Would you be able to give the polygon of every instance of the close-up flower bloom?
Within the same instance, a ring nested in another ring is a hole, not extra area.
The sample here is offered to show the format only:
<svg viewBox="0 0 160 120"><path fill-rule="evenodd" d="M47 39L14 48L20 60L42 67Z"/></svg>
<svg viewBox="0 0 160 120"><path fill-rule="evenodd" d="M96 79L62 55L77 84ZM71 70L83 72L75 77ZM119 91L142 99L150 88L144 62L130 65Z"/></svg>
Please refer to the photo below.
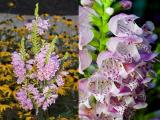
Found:
<svg viewBox="0 0 160 120"><path fill-rule="evenodd" d="M125 113L129 108L133 110L141 109L147 107L146 98L145 92L148 85L152 78L148 76L149 72L154 70L150 62L157 56L157 53L152 53L150 43L152 43L144 34L150 31L153 31L154 27L151 22L146 22L141 29L134 21L138 17L134 15L120 14L115 16L110 19L109 24L109 30L117 37L112 37L107 41L106 45L108 49L107 51L103 51L98 55L97 60L98 70L92 75L88 78L80 80L79 84L80 98L81 99L79 105L80 114L79 115L81 120L111 120L115 119L117 120L121 120L125 117ZM86 64L86 61L82 62ZM152 32L149 33L152 34Z"/></svg>

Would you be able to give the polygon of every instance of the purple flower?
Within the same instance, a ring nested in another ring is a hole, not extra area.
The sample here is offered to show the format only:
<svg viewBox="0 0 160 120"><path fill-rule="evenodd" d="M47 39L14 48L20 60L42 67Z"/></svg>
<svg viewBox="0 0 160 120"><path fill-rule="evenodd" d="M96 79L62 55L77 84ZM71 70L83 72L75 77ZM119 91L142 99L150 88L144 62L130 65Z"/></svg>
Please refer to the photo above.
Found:
<svg viewBox="0 0 160 120"><path fill-rule="evenodd" d="M43 69L44 69L44 70L43 74L45 79L48 80L50 80L54 75L55 77L55 74L59 68L59 62L58 55L56 55L53 53L49 59L47 64L45 65Z"/></svg>
<svg viewBox="0 0 160 120"><path fill-rule="evenodd" d="M55 99L56 100L58 96L56 92L57 88L57 86L53 84L49 86L48 86L43 89L43 94L45 97L45 99L42 105L42 109L44 110L48 109L46 108L48 107L53 103L55 103Z"/></svg>
<svg viewBox="0 0 160 120"><path fill-rule="evenodd" d="M128 40L127 38L125 42L125 39L126 38L112 37L114 38L110 38L110 39L107 43L108 50L112 52L115 56L116 57L123 62L128 62L128 63L136 61L134 62L138 62L140 59L140 55L136 46L136 44L131 44L126 42ZM131 40L134 41L136 40ZM130 40L130 38L128 39Z"/></svg>
<svg viewBox="0 0 160 120"><path fill-rule="evenodd" d="M36 20L32 20L32 22L31 23L27 23L26 25L27 29L31 31L33 26L33 23L34 25L37 21L38 30L38 32L40 35L44 34L44 32L46 29L47 31L50 26L49 22L47 21L49 20L42 20L39 16L36 22Z"/></svg>
<svg viewBox="0 0 160 120"><path fill-rule="evenodd" d="M44 111L45 110L53 103L55 103L56 98L57 100L58 95L56 94L57 86L53 84L49 86L47 86L43 89L43 93L40 93L39 91L34 85L30 84L26 86L24 86L17 92L16 96L18 101L19 101L21 105L25 110L29 110L33 109L33 104L36 104L38 108L39 107L42 107Z"/></svg>
<svg viewBox="0 0 160 120"><path fill-rule="evenodd" d="M36 64L37 68L37 77L40 81L47 80L51 80L52 77L56 75L55 74L59 68L59 61L58 56L53 53L51 55L46 65L46 63L45 63L47 51L48 51L49 47L47 44L45 47L44 45L43 49L42 47L40 53L38 53L35 59Z"/></svg>
<svg viewBox="0 0 160 120"><path fill-rule="evenodd" d="M79 49L82 50L83 46L86 46L93 38L93 33L91 29L92 29L89 23L90 23L89 15L93 13L94 14L92 10L93 9L91 9L87 7L79 7Z"/></svg>
<svg viewBox="0 0 160 120"><path fill-rule="evenodd" d="M139 28L134 22L134 18L135 20L137 16L131 15L120 14L120 15L115 16L110 20L109 24L109 28L116 37L113 37L108 40L106 44L109 51L103 51L98 55L97 60L98 69L93 75L88 78L80 80L79 83L80 103L79 107L80 111L80 118L93 119L106 119L113 120L111 119L123 120L124 115L128 108L135 109L141 109L147 107L145 91L145 87L151 80L151 78L147 76L149 72L152 71L152 64L148 63L151 61L157 56L157 53L152 53L149 39L144 36L144 33L149 30L153 32L153 25L149 23L143 26L143 29ZM87 61L86 57L81 56ZM88 67L90 63L86 65ZM89 113L89 110L93 110ZM86 63L85 61L81 63Z"/></svg>
<svg viewBox="0 0 160 120"><path fill-rule="evenodd" d="M89 67L92 61L92 58L90 54L89 54L87 49L82 49L84 50L80 50L79 53L79 71L82 75L83 74L83 70L84 70Z"/></svg>
<svg viewBox="0 0 160 120"><path fill-rule="evenodd" d="M25 80L26 69L25 68L25 64L21 57L19 53L15 52L12 54L12 63L14 71L15 74L18 79L17 78L17 83L20 84Z"/></svg>
<svg viewBox="0 0 160 120"><path fill-rule="evenodd" d="M59 86L63 86L64 84L64 83L63 79L61 75L58 75L56 81L57 85Z"/></svg>
<svg viewBox="0 0 160 120"><path fill-rule="evenodd" d="M112 17L108 23L109 29L113 34L119 37L126 37L132 35L141 35L143 32L141 28L133 21L136 20L138 17L134 15L127 15L123 13L117 15L113 17Z"/></svg>
<svg viewBox="0 0 160 120"><path fill-rule="evenodd" d="M26 110L32 110L33 108L33 104L30 98L28 98L27 93L28 92L24 89L21 89L17 92L16 97L17 99L20 103L22 107Z"/></svg>
<svg viewBox="0 0 160 120"><path fill-rule="evenodd" d="M84 6L91 6L93 4L93 0L81 0L81 4Z"/></svg>
<svg viewBox="0 0 160 120"><path fill-rule="evenodd" d="M144 40L147 44L152 43L154 43L158 38L157 34L154 34L153 32L155 28L154 24L150 21L147 21L142 27L143 31L142 38L143 36Z"/></svg>
<svg viewBox="0 0 160 120"><path fill-rule="evenodd" d="M57 94L53 94L48 97L47 98L43 104L42 107L43 110L46 110L51 104L55 103L56 98L57 100L58 95Z"/></svg>
<svg viewBox="0 0 160 120"><path fill-rule="evenodd" d="M127 10L131 8L132 6L132 2L129 0L121 0L120 2L120 6L121 5L123 9Z"/></svg>

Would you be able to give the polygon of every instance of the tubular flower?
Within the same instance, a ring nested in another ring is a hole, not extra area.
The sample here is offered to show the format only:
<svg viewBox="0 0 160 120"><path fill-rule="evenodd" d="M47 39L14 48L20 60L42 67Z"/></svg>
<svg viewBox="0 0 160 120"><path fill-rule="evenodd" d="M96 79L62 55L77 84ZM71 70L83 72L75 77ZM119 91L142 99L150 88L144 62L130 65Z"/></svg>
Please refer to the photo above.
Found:
<svg viewBox="0 0 160 120"><path fill-rule="evenodd" d="M47 45L42 48L41 49L40 54L39 52L35 58L35 62L37 67L37 76L38 80L42 81L47 80L51 80L52 77L56 75L55 74L59 68L59 63L58 56L53 53L52 54L49 59L47 63L48 64L45 64L46 58L46 56L49 46Z"/></svg>
<svg viewBox="0 0 160 120"><path fill-rule="evenodd" d="M48 106L49 106L53 103L55 103L55 99L56 100L58 96L56 92L57 88L58 87L54 84L53 84L49 86L48 86L43 89L43 94L45 97L45 99L43 103L42 108L44 110L46 110Z"/></svg>
<svg viewBox="0 0 160 120"><path fill-rule="evenodd" d="M83 74L83 70L84 70L88 67L89 67L92 61L92 57L89 53L87 49L82 49L84 50L80 50L79 53L79 71L82 75Z"/></svg>
<svg viewBox="0 0 160 120"><path fill-rule="evenodd" d="M56 98L57 100L58 95L56 94L57 86L53 84L54 85L47 86L44 88L42 93L40 93L36 87L33 86L35 85L30 84L26 86L19 90L16 95L17 99L25 110L29 110L33 109L33 105L37 105L38 107L42 107L43 110L46 110L48 106L49 107L52 103L55 103ZM34 104L33 102L34 100Z"/></svg>
<svg viewBox="0 0 160 120"><path fill-rule="evenodd" d="M23 74L19 74L21 73L25 65L25 62L21 60L19 55L18 53L14 53L12 59L13 59L12 64L13 64L16 71L15 72L18 77L18 78L17 82L20 84L26 83L26 81L24 81L25 76L26 77L28 82L28 79L37 79L38 81L38 85L34 86L34 84L28 84L23 85L21 89L17 93L17 99L25 110L29 110L33 109L33 106L40 107L42 107L43 110L45 110L53 103L55 103L55 101L58 96L57 92L57 88L60 86L63 86L64 84L62 77L63 76L57 75L56 74L57 70L59 70L59 60L57 55L54 54L56 53L52 53L48 60L47 64L46 61L46 57L49 45L44 45L46 46L42 47L40 52L36 55L35 59L31 59L27 61L26 62L26 69L28 72ZM44 89L41 85L42 80L43 81L47 81L50 82L55 76L56 82L57 85L48 83L44 86ZM39 89L43 88L43 92L39 92L42 91ZM24 78L20 81L19 80L20 78Z"/></svg>
<svg viewBox="0 0 160 120"><path fill-rule="evenodd" d="M57 85L59 86L63 86L64 84L64 83L63 79L61 75L58 75L56 81Z"/></svg>
<svg viewBox="0 0 160 120"><path fill-rule="evenodd" d="M25 64L21 57L19 53L15 52L12 54L12 63L14 70L14 72L16 76L18 79L17 78L17 83L20 84L25 80L26 69L25 68Z"/></svg>
<svg viewBox="0 0 160 120"><path fill-rule="evenodd" d="M16 94L16 97L17 99L20 103L22 107L26 110L32 110L33 108L33 104L30 98L28 98L26 89L22 89L24 88L20 89Z"/></svg>
<svg viewBox="0 0 160 120"><path fill-rule="evenodd" d="M145 24L142 29L134 23L134 19L138 17L132 15L121 14L111 18L109 22L110 26L110 30L116 37L110 38L106 44L109 51L104 51L99 54L97 58L98 71L96 72L89 78L80 80L79 84L80 98L80 107L79 105L80 113L80 118L87 120L114 120L112 119L119 120L123 120L125 116L125 113L128 109L128 112L135 109L141 109L147 107L145 91L151 79L148 75L152 69L152 64L150 63L158 54L151 52L151 47L149 44L151 39L146 38L144 34L148 32L144 26L148 26L152 32L153 26L149 26Z"/></svg>
<svg viewBox="0 0 160 120"><path fill-rule="evenodd" d="M38 28L38 31L39 35L43 35L46 29L47 31L50 26L49 22L47 21L49 20L44 20L39 17L38 16L37 21L36 20L32 20L32 22L30 23L25 24L26 28L31 31L33 27L34 26L32 25L36 23Z"/></svg>

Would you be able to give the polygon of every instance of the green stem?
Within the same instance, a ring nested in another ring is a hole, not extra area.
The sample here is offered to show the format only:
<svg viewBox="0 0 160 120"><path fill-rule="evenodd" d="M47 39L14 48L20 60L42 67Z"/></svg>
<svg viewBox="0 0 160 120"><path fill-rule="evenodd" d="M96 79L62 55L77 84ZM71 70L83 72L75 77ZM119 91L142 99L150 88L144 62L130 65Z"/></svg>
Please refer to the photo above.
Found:
<svg viewBox="0 0 160 120"><path fill-rule="evenodd" d="M103 51L105 49L104 46L103 41L105 38L106 34L104 30L103 31L104 26L106 26L105 22L106 24L105 20L106 22L105 16L106 12L105 14L105 5L104 4L102 5L103 13L101 17L101 22L100 35L101 33L100 38L100 44L99 51Z"/></svg>

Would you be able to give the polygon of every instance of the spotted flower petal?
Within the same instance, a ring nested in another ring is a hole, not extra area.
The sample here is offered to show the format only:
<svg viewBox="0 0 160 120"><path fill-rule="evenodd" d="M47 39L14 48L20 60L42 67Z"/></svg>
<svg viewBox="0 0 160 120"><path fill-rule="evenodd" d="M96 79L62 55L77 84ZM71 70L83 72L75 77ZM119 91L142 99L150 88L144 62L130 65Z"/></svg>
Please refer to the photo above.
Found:
<svg viewBox="0 0 160 120"><path fill-rule="evenodd" d="M134 21L134 20L138 18L137 16L133 15L129 15L122 13L120 14L119 14L111 18L108 24L109 28L110 31L115 35L119 37L124 37L128 36L132 34L141 35L143 31L142 30Z"/></svg>
<svg viewBox="0 0 160 120"><path fill-rule="evenodd" d="M140 60L140 56L137 48L136 45L132 44L128 44L123 42L120 38L116 37L111 38L107 43L107 46L108 50L109 50L117 55L118 58L125 62L132 62L132 59L137 62L138 61Z"/></svg>
<svg viewBox="0 0 160 120"><path fill-rule="evenodd" d="M102 62L108 58L110 58L112 55L112 53L107 51L108 52L104 51L100 53L97 58L97 64L100 69L102 66Z"/></svg>

